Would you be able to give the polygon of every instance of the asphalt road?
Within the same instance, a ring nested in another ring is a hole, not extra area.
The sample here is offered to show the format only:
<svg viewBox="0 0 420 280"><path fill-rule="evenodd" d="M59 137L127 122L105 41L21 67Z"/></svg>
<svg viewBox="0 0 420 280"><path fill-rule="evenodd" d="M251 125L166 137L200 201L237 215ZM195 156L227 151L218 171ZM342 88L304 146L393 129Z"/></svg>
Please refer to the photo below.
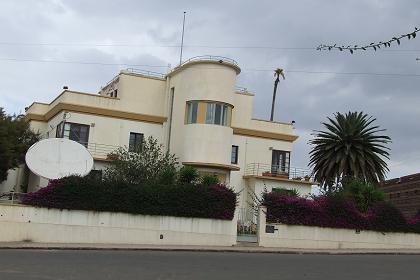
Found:
<svg viewBox="0 0 420 280"><path fill-rule="evenodd" d="M31 250L0 250L0 280L35 279L63 279L94 280L115 279L119 280L130 279L236 279L244 280L249 279L338 279L342 280L369 279L420 279L420 256L416 255L319 255L239 253L191 252L157 251L109 251Z"/></svg>

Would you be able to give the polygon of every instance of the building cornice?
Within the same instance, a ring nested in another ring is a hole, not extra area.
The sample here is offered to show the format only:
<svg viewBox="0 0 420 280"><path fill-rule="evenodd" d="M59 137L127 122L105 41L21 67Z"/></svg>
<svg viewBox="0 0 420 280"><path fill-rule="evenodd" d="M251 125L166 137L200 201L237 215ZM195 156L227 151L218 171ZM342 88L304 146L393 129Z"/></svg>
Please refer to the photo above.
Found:
<svg viewBox="0 0 420 280"><path fill-rule="evenodd" d="M297 135L281 133L276 133L258 130L248 129L244 128L232 127L233 131L233 134L247 136L261 138L277 140L281 140L290 142L294 142L298 137Z"/></svg>
<svg viewBox="0 0 420 280"><path fill-rule="evenodd" d="M240 169L241 168L235 165L230 165L214 163L196 162L182 162L183 165L194 166L201 167L205 167L221 169L235 171L239 171Z"/></svg>
<svg viewBox="0 0 420 280"><path fill-rule="evenodd" d="M145 114L141 114L125 111L116 110L76 104L69 103L65 103L59 102L44 115L29 113L25 116L29 120L42 121L46 122L48 121L62 111L66 111L73 112L110 117L115 118L131 120L162 124L166 122L167 118L162 116L149 115Z"/></svg>

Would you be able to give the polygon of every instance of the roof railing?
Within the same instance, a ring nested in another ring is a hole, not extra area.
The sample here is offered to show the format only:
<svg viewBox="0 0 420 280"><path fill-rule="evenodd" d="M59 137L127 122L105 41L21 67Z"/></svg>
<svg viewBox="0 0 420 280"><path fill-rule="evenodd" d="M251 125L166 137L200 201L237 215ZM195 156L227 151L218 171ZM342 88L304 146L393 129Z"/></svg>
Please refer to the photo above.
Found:
<svg viewBox="0 0 420 280"><path fill-rule="evenodd" d="M248 91L248 89L246 87L236 86L235 87L236 92L243 93L247 93Z"/></svg>
<svg viewBox="0 0 420 280"><path fill-rule="evenodd" d="M131 68L127 68L125 71L136 74L144 75L145 76L152 77L156 78L165 79L166 75L162 73L151 71L141 69Z"/></svg>
<svg viewBox="0 0 420 280"><path fill-rule="evenodd" d="M191 62L198 61L214 61L222 63L225 62L229 63L233 65L238 66L238 63L234 60L230 58L221 56L207 55L203 55L201 56L196 56L184 61L179 65L176 67L180 67Z"/></svg>

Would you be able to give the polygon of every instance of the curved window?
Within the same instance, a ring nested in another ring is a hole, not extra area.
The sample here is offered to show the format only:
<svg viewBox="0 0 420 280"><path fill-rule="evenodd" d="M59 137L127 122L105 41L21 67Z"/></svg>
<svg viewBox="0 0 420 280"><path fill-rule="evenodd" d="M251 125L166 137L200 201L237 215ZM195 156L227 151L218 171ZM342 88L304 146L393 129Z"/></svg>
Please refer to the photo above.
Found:
<svg viewBox="0 0 420 280"><path fill-rule="evenodd" d="M225 104L217 103L208 103L206 109L206 123L209 124L215 124L220 125L227 126L228 114L228 110L229 106Z"/></svg>
<svg viewBox="0 0 420 280"><path fill-rule="evenodd" d="M232 108L230 105L224 103L203 101L188 101L186 108L186 116L185 120L186 124L200 123L203 124L212 124L226 126L230 125L230 123Z"/></svg>
<svg viewBox="0 0 420 280"><path fill-rule="evenodd" d="M197 123L198 104L198 102L196 101L189 101L191 102L187 102L187 123L189 124L193 123Z"/></svg>

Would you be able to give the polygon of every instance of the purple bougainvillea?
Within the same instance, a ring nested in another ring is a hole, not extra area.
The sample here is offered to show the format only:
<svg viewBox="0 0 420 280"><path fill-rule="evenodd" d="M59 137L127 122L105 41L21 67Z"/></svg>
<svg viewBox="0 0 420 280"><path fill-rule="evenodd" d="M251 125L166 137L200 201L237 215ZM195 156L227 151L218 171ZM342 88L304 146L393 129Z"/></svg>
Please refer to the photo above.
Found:
<svg viewBox="0 0 420 280"><path fill-rule="evenodd" d="M355 202L348 198L340 196L323 196L312 199L283 195L272 193L264 194L263 203L267 208L267 222L276 223L282 223L292 225L298 225L353 229L366 230L372 230L384 232L415 232L420 233L420 216L413 218L407 222L400 211L393 206L387 203L380 203L375 205L366 213L361 213L357 208Z"/></svg>
<svg viewBox="0 0 420 280"><path fill-rule="evenodd" d="M71 176L62 179L50 181L48 186L36 192L27 194L21 199L24 204L42 207L65 209L122 212L136 214L207 218L233 220L236 204L236 193L224 185L199 186L188 184L182 185L151 185L141 186L107 183L84 177Z"/></svg>

